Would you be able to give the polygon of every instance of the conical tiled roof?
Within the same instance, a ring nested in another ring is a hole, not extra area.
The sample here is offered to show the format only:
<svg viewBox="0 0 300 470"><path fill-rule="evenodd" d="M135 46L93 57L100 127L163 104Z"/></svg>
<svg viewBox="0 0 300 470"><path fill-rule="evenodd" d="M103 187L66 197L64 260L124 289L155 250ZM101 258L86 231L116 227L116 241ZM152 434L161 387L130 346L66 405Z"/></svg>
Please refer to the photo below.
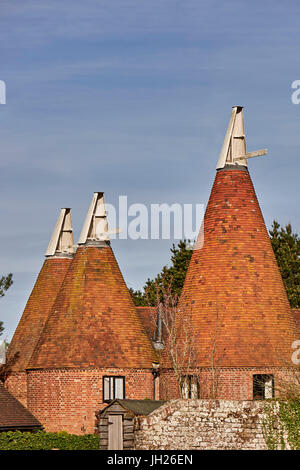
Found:
<svg viewBox="0 0 300 470"><path fill-rule="evenodd" d="M51 240L55 239L55 246L51 254L48 253L49 247L46 253L46 258L37 279L15 332L9 347L7 354L8 358L13 357L19 351L19 357L12 368L14 372L25 370L42 331L52 306L71 262L73 254L73 239L71 222L70 209L62 209ZM68 232L68 240L71 241L70 247L60 242L65 238L66 229Z"/></svg>
<svg viewBox="0 0 300 470"><path fill-rule="evenodd" d="M226 163L225 159L217 172L205 214L203 227L199 235L198 244L192 256L178 308L179 314L190 315L194 337L197 365L210 367L213 361L215 366L229 367L282 366L291 365L292 342L296 339L296 331L289 304L252 182L246 165L235 165L233 161Z"/></svg>
<svg viewBox="0 0 300 470"><path fill-rule="evenodd" d="M28 369L45 368L61 368L120 367L151 368L156 358L155 353L140 320L112 250L103 229L106 225L104 218L105 211L100 211L99 205L104 204L103 193L95 193L94 198L84 226L88 229L80 237L81 244L78 248L60 291L54 304L44 329L29 365ZM98 214L100 218L100 231L97 232L98 222Z"/></svg>
<svg viewBox="0 0 300 470"><path fill-rule="evenodd" d="M293 307L292 312L296 326L298 333L299 336L300 334L300 309L298 308L294 308Z"/></svg>
<svg viewBox="0 0 300 470"><path fill-rule="evenodd" d="M140 368L152 367L152 363L155 359L155 355L132 300L110 246L81 246L77 250L73 261L58 295L37 347L28 368L95 367L131 367Z"/></svg>
<svg viewBox="0 0 300 470"><path fill-rule="evenodd" d="M140 317L141 321L150 341L153 341L155 333L156 327L157 308L156 307L146 306L136 306L136 310L139 317Z"/></svg>

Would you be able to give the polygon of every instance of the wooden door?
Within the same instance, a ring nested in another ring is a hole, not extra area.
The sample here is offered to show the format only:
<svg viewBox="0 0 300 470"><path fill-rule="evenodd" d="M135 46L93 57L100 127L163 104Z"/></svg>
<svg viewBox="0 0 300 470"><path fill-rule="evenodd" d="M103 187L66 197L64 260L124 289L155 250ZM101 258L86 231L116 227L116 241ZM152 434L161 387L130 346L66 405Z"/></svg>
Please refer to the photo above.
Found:
<svg viewBox="0 0 300 470"><path fill-rule="evenodd" d="M122 450L123 448L123 430L122 415L108 415L108 450Z"/></svg>

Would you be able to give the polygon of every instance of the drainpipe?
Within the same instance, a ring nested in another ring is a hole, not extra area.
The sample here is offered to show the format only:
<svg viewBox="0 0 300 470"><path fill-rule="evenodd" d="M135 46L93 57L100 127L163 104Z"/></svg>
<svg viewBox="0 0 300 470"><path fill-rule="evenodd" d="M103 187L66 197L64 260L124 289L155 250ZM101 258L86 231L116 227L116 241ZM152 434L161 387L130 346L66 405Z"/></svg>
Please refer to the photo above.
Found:
<svg viewBox="0 0 300 470"><path fill-rule="evenodd" d="M159 363L152 363L152 367L153 383L153 400L156 400L156 380L159 376L160 374L159 365L160 367Z"/></svg>

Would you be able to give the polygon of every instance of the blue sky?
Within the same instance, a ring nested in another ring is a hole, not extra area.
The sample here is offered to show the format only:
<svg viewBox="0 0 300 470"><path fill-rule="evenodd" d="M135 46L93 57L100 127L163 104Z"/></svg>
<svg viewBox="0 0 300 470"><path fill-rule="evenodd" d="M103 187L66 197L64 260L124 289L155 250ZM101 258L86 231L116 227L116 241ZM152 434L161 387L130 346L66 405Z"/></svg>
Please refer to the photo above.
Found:
<svg viewBox="0 0 300 470"><path fill-rule="evenodd" d="M233 105L244 105L248 151L268 147L268 156L255 159L248 163L267 226L276 218L282 225L291 222L294 230L300 233L298 184L300 165L300 106L291 103L291 83L300 78L299 61L300 40L299 27L300 3L296 1L273 1L131 0L65 1L0 0L0 79L5 81L7 88L6 105L0 105L0 211L1 217L0 246L1 274L14 272L14 285L0 303L0 318L6 324L5 336L10 339L21 315L40 268L60 207L71 207L76 242L94 190L105 191L107 201L115 205L119 195L127 195L129 203L206 203L215 174L215 167ZM171 241L115 240L112 245L128 287L140 288L148 277L154 276L169 261Z"/></svg>

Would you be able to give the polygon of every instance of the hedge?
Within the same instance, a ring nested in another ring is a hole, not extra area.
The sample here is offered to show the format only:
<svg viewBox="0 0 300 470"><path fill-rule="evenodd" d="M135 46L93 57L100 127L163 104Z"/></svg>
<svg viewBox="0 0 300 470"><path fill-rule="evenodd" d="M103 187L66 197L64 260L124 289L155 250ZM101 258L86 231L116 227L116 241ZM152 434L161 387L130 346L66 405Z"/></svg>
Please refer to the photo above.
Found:
<svg viewBox="0 0 300 470"><path fill-rule="evenodd" d="M99 435L73 435L66 432L50 433L51 432L38 431L32 432L10 431L8 432L0 432L0 450L50 450L54 449L63 450L99 450Z"/></svg>

